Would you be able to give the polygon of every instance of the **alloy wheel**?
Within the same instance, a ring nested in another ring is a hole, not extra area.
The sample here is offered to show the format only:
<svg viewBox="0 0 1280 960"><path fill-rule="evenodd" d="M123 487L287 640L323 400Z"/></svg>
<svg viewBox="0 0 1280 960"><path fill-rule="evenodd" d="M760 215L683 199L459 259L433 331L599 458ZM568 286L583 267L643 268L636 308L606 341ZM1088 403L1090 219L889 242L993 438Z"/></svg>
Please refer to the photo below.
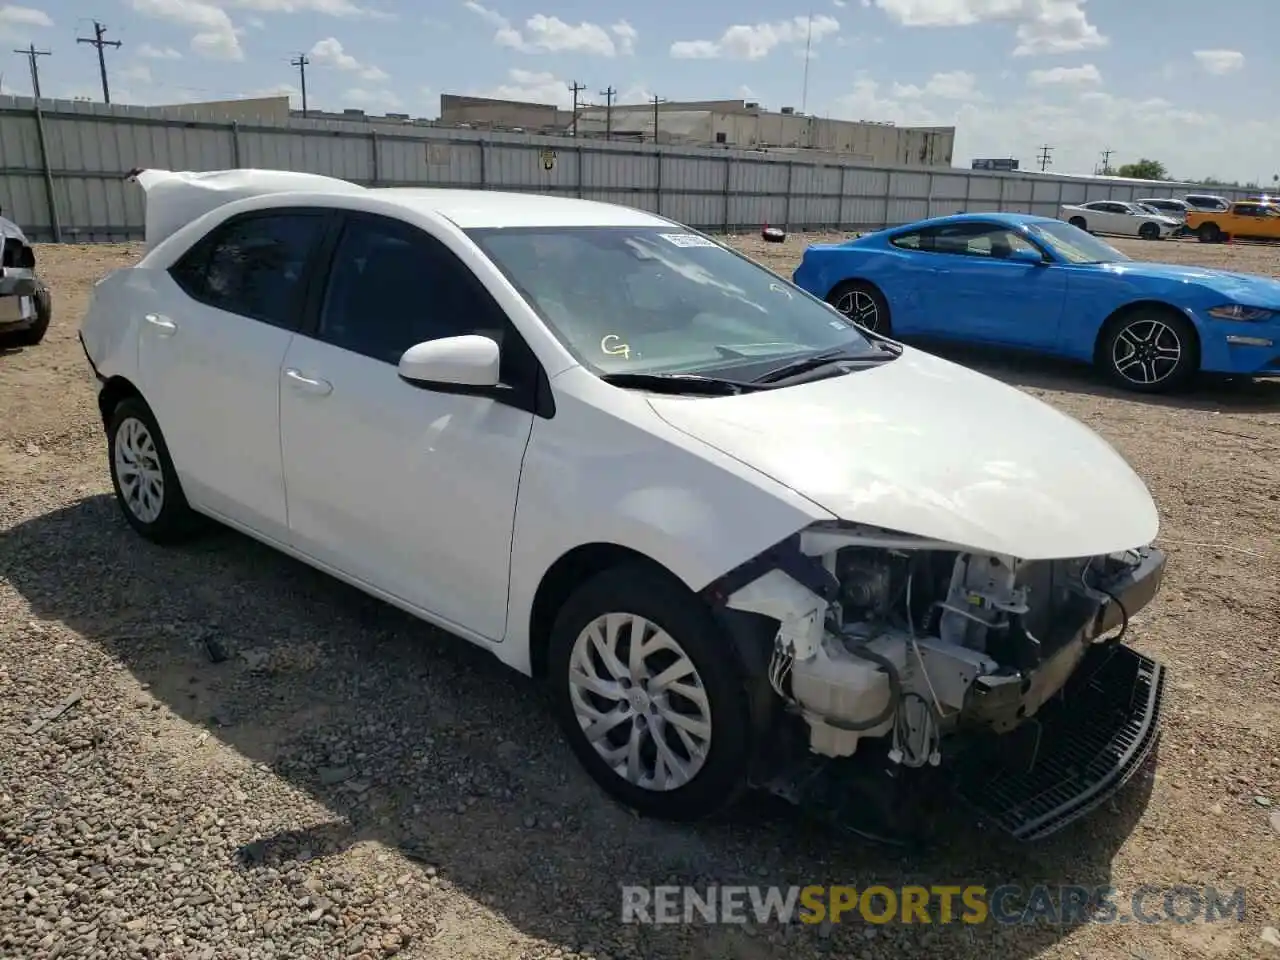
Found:
<svg viewBox="0 0 1280 960"><path fill-rule="evenodd" d="M608 613L593 620L579 633L570 655L568 683L572 708L585 737L598 754L619 777L640 788L656 791L676 790L692 781L707 762L711 741L711 712L706 689L689 655L669 633L644 617L626 613Z"/></svg>
<svg viewBox="0 0 1280 960"><path fill-rule="evenodd" d="M121 421L117 429L114 455L117 479L124 502L135 518L145 524L155 523L164 507L165 481L156 444L146 424L133 416Z"/></svg>
<svg viewBox="0 0 1280 960"><path fill-rule="evenodd" d="M1118 332L1112 347L1112 364L1119 375L1134 384L1149 386L1163 382L1178 369L1183 355L1183 343L1174 328L1158 319L1134 320Z"/></svg>
<svg viewBox="0 0 1280 960"><path fill-rule="evenodd" d="M851 320L869 330L876 331L879 323L879 313L877 305L873 297L863 290L853 290L843 295L837 300L836 309Z"/></svg>

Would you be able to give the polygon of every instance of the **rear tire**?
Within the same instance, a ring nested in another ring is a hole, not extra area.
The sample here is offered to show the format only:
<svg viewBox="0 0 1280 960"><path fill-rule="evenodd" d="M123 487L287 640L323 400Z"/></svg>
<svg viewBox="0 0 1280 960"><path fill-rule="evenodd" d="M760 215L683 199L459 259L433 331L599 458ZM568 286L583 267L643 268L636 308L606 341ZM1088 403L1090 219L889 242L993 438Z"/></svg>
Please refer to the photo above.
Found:
<svg viewBox="0 0 1280 960"><path fill-rule="evenodd" d="M848 280L837 285L827 296L826 302L855 323L883 336L891 336L891 318L889 306L882 292L873 284L860 280Z"/></svg>
<svg viewBox="0 0 1280 960"><path fill-rule="evenodd" d="M602 572L578 588L559 611L552 629L548 657L548 683L555 715L573 751L592 778L612 797L642 814L668 820L695 821L735 801L745 786L751 749L750 705L739 662L705 605L682 584L644 564L629 564ZM642 643L636 656L632 645Z"/></svg>
<svg viewBox="0 0 1280 960"><path fill-rule="evenodd" d="M1188 384L1199 368L1199 344L1195 329L1189 321L1171 308L1145 307L1133 311L1108 325L1098 345L1097 362L1110 381L1127 390L1152 394L1179 390Z"/></svg>
<svg viewBox="0 0 1280 960"><path fill-rule="evenodd" d="M1216 243L1221 242L1222 236L1222 232L1216 223L1203 223L1197 230L1197 236L1200 242L1205 243Z"/></svg>
<svg viewBox="0 0 1280 960"><path fill-rule="evenodd" d="M111 478L118 504L131 527L145 538L159 544L178 543L200 531L202 518L191 509L186 499L159 427L149 407L139 397L133 396L120 401L108 417L108 455Z"/></svg>

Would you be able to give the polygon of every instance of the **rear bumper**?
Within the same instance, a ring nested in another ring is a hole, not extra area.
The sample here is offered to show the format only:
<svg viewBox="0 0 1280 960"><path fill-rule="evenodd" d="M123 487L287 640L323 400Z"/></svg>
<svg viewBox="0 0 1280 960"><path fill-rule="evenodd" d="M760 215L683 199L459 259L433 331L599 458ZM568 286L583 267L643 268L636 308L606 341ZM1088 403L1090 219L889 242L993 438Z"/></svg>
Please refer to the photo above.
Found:
<svg viewBox="0 0 1280 960"><path fill-rule="evenodd" d="M34 271L26 268L2 267L0 271L0 332L5 333L27 329L37 323L36 297L38 286Z"/></svg>

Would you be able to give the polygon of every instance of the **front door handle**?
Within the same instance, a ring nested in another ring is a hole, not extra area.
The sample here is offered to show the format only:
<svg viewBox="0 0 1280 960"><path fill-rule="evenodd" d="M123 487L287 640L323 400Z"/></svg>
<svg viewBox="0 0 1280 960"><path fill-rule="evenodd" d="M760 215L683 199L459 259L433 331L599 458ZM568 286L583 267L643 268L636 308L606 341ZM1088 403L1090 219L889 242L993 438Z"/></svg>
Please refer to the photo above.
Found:
<svg viewBox="0 0 1280 960"><path fill-rule="evenodd" d="M145 314L144 319L155 328L160 336L172 336L177 330L177 325L173 320L165 316L153 313Z"/></svg>
<svg viewBox="0 0 1280 960"><path fill-rule="evenodd" d="M300 371L293 368L284 370L284 376L291 386L300 391L320 396L329 395L333 388L331 383L322 379L307 377Z"/></svg>

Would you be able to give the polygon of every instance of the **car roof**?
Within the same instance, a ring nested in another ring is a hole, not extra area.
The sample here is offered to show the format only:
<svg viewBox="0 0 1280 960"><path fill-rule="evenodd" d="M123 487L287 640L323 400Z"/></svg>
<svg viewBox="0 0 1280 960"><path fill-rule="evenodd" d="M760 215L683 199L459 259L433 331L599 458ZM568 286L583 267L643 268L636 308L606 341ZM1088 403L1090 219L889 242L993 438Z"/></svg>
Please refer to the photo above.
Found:
<svg viewBox="0 0 1280 960"><path fill-rule="evenodd" d="M495 227L582 226L641 226L672 227L672 222L645 211L609 203L582 199L520 192L433 188L394 187L369 189L371 194L394 201L408 208L431 212L446 217L462 229Z"/></svg>
<svg viewBox="0 0 1280 960"><path fill-rule="evenodd" d="M998 212L985 212L981 213L960 213L927 219L893 228L893 233L906 229L919 229L956 224L975 222L989 223L993 222L1009 226L1018 226L1028 224L1058 222L1055 218L1026 214Z"/></svg>

